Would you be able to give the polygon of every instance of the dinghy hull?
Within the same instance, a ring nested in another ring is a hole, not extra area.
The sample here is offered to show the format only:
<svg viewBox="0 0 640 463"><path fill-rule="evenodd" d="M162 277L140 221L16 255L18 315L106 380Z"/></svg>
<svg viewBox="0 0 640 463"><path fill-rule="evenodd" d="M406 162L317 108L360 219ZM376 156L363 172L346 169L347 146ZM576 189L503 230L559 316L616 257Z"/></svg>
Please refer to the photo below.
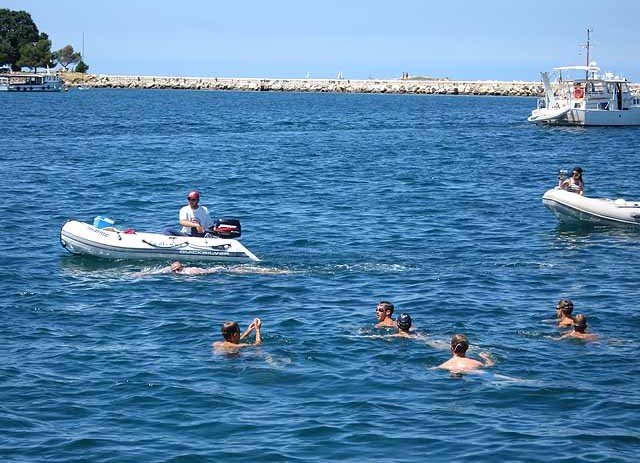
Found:
<svg viewBox="0 0 640 463"><path fill-rule="evenodd" d="M543 203L557 218L562 223L601 226L609 226L640 227L640 201L629 201L622 199L591 198L561 189L557 187L546 192L543 196Z"/></svg>
<svg viewBox="0 0 640 463"><path fill-rule="evenodd" d="M70 220L62 228L60 234L60 241L63 247L72 254L87 255L110 259L128 259L143 260L150 259L227 262L243 262L258 261L260 260L237 240L233 239L166 236L161 234L147 233L128 233L98 228L86 223Z"/></svg>

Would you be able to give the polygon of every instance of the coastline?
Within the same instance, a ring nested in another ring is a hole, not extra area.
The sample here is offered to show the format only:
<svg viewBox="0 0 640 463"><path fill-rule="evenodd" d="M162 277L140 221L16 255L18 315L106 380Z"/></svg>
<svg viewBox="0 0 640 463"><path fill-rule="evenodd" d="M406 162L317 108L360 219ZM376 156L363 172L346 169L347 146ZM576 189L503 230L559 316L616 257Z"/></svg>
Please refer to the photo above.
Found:
<svg viewBox="0 0 640 463"><path fill-rule="evenodd" d="M70 73L60 73L66 87L113 88L205 90L232 91L304 92L408 94L451 95L516 96L541 97L544 92L542 82L524 81L482 81L377 79L362 80L352 79L320 79L250 78L186 77L101 75ZM633 92L640 93L640 84L629 84Z"/></svg>

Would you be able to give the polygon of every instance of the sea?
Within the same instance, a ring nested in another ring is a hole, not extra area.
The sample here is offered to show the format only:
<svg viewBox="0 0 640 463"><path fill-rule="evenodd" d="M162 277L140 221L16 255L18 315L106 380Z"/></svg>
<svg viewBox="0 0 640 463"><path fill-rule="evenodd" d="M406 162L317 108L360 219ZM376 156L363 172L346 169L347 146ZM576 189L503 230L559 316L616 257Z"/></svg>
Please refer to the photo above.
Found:
<svg viewBox="0 0 640 463"><path fill-rule="evenodd" d="M587 196L640 199L640 127L540 127L525 121L537 101L526 97L452 96L93 89L58 93L0 94L0 248L0 459L7 462L128 462L135 463L262 462L632 462L640 453L640 366L637 349L640 338L640 230L563 227L541 202L543 193L557 184L558 170L582 166ZM196 189L213 217L238 218L242 225L241 242L262 260L251 264L184 262L211 270L206 276L158 274L168 261L118 261L72 255L60 245L60 229L69 218L91 223L96 216L110 217L118 228L154 232L176 225L188 192ZM471 359L488 351L496 364L475 374L456 375L434 367L450 358L449 341L457 333L468 335ZM212 350L224 321L237 321L243 331L255 317L262 320L263 345L229 353ZM557 300L569 297L599 338L592 342L563 339L554 322ZM409 340L375 328L375 305L384 299L396 305L394 315L410 313L417 336Z"/></svg>

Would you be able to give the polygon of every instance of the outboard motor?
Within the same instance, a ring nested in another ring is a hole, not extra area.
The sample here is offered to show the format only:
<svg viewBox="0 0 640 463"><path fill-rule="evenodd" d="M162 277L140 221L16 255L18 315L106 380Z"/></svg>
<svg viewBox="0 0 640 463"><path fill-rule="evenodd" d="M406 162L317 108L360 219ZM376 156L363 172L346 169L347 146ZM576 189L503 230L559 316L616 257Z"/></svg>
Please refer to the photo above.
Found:
<svg viewBox="0 0 640 463"><path fill-rule="evenodd" d="M221 238L229 239L233 239L237 238L241 236L241 226L240 221L236 219L226 218L221 218L216 220L211 233L215 236Z"/></svg>

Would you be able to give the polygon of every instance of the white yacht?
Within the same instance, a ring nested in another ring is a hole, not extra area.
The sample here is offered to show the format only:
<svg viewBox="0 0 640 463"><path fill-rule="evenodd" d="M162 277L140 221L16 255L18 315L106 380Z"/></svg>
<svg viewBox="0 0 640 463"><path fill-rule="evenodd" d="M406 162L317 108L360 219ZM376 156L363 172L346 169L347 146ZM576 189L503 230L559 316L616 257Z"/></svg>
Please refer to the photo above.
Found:
<svg viewBox="0 0 640 463"><path fill-rule="evenodd" d="M593 63L589 63L589 39L586 44L587 52L587 66L566 66L554 68L555 73L541 72L544 89L544 97L538 100L538 105L528 118L529 122L559 125L592 126L607 126L640 125L640 95L633 94L629 87L629 82L625 79L610 73L600 73L600 68Z"/></svg>

